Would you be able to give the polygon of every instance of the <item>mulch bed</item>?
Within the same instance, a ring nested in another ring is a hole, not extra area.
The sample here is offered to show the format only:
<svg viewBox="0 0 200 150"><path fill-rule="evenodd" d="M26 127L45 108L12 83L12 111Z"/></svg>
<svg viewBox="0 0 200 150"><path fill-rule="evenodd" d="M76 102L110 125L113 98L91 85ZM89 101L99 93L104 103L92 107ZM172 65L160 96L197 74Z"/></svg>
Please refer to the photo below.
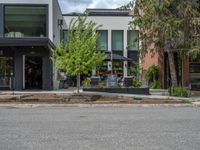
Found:
<svg viewBox="0 0 200 150"><path fill-rule="evenodd" d="M35 104L178 104L189 103L185 101L174 100L166 99L168 100L156 99L139 99L128 97L107 96L93 95L80 94L66 95L46 94L36 94L34 95L24 96L23 98L19 99L0 100L0 103L18 103L22 104L26 103Z"/></svg>

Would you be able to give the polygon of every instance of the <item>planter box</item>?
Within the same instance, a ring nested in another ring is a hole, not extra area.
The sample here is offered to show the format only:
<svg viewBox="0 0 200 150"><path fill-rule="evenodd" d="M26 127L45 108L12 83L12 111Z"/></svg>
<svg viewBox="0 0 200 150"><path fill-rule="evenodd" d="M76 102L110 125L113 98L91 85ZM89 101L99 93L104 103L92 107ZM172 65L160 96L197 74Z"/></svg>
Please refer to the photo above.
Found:
<svg viewBox="0 0 200 150"><path fill-rule="evenodd" d="M112 93L116 93L129 94L133 94L146 95L150 95L149 88L83 88L83 91L94 92L101 92Z"/></svg>

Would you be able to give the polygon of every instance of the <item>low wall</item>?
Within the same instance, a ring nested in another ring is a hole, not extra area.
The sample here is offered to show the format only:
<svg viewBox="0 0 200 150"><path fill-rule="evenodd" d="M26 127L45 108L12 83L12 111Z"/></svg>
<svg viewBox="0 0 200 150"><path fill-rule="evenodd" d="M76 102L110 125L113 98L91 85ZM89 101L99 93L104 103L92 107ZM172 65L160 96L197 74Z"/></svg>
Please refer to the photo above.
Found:
<svg viewBox="0 0 200 150"><path fill-rule="evenodd" d="M150 95L150 93L149 88L83 88L83 91L94 92L101 92L112 93L116 93L129 94L133 94L146 95Z"/></svg>

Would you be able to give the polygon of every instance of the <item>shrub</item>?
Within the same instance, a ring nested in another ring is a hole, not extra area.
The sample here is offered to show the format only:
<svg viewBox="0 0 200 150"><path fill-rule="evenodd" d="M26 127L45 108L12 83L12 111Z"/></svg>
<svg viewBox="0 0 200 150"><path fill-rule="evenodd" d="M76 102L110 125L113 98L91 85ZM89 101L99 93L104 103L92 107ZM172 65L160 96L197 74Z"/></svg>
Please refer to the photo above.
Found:
<svg viewBox="0 0 200 150"><path fill-rule="evenodd" d="M133 79L133 87L141 87L142 83L139 79Z"/></svg>
<svg viewBox="0 0 200 150"><path fill-rule="evenodd" d="M168 89L168 92L171 93L172 96L177 96L184 97L188 97L188 93L186 89L182 87L172 87Z"/></svg>
<svg viewBox="0 0 200 150"><path fill-rule="evenodd" d="M150 88L153 89L157 89L161 88L161 85L159 81L154 81L154 82L150 84Z"/></svg>
<svg viewBox="0 0 200 150"><path fill-rule="evenodd" d="M82 81L83 86L86 87L90 85L91 80L90 79L86 79Z"/></svg>
<svg viewBox="0 0 200 150"><path fill-rule="evenodd" d="M153 65L149 67L145 75L145 79L149 81L150 79L151 81L154 77L158 77L159 75L159 70L158 66L154 65Z"/></svg>

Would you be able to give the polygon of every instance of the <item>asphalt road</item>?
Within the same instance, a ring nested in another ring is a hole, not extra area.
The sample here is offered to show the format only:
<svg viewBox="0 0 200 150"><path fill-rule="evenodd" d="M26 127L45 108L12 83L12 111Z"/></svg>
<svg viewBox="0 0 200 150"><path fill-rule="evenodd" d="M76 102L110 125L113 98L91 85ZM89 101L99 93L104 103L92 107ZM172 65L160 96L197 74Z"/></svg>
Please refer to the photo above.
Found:
<svg viewBox="0 0 200 150"><path fill-rule="evenodd" d="M0 150L200 150L200 108L196 107L98 107L94 108L92 107L84 108L72 107L50 108L16 108L8 107L6 108L0 108Z"/></svg>

